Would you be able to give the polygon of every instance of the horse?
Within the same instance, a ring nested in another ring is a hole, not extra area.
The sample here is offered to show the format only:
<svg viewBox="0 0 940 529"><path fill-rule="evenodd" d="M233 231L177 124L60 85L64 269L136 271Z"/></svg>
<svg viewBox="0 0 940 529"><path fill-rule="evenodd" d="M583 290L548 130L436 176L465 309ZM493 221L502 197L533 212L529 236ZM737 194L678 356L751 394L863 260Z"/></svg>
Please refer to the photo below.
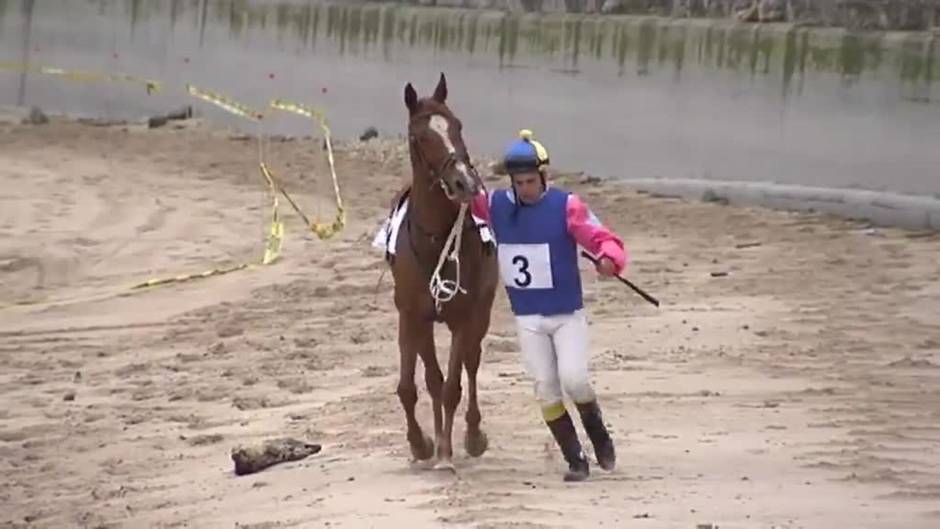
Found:
<svg viewBox="0 0 940 529"><path fill-rule="evenodd" d="M466 369L468 384L468 399L464 448L471 457L481 457L488 448L488 440L480 425L482 420L477 395L477 373L481 361L482 341L489 329L491 312L498 282L498 265L491 241L485 241L471 215L465 215L463 226L455 227L461 205L469 206L469 202L484 186L472 163L462 136L462 123L446 105L447 89L446 77L442 72L432 97L419 98L410 81L405 87L404 100L408 113L408 136L412 181L395 199L399 206L405 198L408 204L395 241L395 257L387 257L394 285L394 303L398 313L398 346L400 354L400 374L397 392L407 423L407 438L413 458L419 462L433 462L433 468L454 471L452 437L455 412L461 399L461 370ZM452 229L462 230L456 263L445 261L439 275L450 280L458 276L460 288L452 298L441 303L432 296L429 284ZM425 370L425 382L431 399L434 421L435 440L424 433L415 416L415 409L418 398L415 380L417 357L421 357ZM442 373L437 357L433 331L435 323L445 323L452 337L446 379Z"/></svg>

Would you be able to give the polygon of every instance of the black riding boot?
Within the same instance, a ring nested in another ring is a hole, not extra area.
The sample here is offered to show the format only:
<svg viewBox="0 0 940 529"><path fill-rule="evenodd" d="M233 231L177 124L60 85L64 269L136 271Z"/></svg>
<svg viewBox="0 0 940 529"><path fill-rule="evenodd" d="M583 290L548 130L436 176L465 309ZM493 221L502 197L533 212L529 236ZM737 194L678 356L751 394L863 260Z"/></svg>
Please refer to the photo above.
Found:
<svg viewBox="0 0 940 529"><path fill-rule="evenodd" d="M564 481L584 481L589 475L589 463L583 452L574 424L569 414L565 412L560 418L546 422L560 448L570 468L564 477Z"/></svg>
<svg viewBox="0 0 940 529"><path fill-rule="evenodd" d="M616 460L614 445L604 424L600 408L596 400L586 403L576 405L578 409L585 429L594 447L599 466L605 470L609 471L614 469Z"/></svg>

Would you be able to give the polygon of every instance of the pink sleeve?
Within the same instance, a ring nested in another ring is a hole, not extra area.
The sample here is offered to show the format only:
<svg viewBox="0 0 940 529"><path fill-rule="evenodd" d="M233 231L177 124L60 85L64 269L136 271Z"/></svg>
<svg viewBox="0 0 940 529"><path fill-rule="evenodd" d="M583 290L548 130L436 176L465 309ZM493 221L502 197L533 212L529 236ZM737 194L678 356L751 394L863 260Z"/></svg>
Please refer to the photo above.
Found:
<svg viewBox="0 0 940 529"><path fill-rule="evenodd" d="M569 194L566 211L568 230L577 242L581 246L588 252L598 257L608 257L614 262L617 273L621 274L626 267L628 259L627 252L621 239L611 230L602 224L581 199L576 194Z"/></svg>
<svg viewBox="0 0 940 529"><path fill-rule="evenodd" d="M472 200L470 204L470 210L471 214L488 223L490 222L489 202L490 198L488 192L482 189Z"/></svg>

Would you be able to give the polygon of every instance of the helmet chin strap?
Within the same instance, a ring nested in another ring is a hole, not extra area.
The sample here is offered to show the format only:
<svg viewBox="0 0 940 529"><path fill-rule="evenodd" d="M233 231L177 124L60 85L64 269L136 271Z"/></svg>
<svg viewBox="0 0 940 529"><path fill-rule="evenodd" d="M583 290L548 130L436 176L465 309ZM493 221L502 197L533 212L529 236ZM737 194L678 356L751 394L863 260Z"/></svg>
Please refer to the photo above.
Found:
<svg viewBox="0 0 940 529"><path fill-rule="evenodd" d="M521 197L515 184L515 180L514 176L510 173L510 183L517 208L521 206L528 205L523 202ZM547 191L547 182L544 170L538 170L541 182L541 190L540 199Z"/></svg>

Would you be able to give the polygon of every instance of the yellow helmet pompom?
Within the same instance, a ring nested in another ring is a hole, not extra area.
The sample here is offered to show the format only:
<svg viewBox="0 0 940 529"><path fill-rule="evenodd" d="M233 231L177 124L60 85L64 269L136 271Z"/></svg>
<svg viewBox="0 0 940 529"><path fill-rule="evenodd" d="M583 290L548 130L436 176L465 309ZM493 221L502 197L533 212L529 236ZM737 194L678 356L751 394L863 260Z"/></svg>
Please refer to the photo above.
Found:
<svg viewBox="0 0 940 529"><path fill-rule="evenodd" d="M508 172L512 174L514 170L519 171L523 170L536 169L541 172L545 171L549 162L548 152L541 143L533 139L533 132L529 129L521 129L518 133L520 139L513 143L505 153L505 161Z"/></svg>

